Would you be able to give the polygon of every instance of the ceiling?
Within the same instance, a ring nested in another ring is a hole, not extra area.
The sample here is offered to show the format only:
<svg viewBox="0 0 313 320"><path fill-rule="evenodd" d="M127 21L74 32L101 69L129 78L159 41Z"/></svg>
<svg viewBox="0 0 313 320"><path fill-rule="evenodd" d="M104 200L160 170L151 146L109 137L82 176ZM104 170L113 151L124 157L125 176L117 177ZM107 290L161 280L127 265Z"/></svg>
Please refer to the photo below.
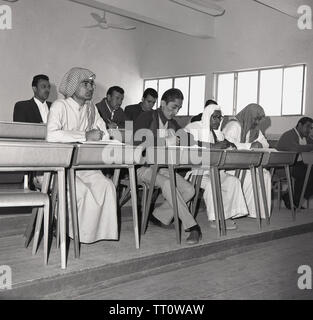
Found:
<svg viewBox="0 0 313 320"><path fill-rule="evenodd" d="M68 0L85 5L139 21L150 24L192 36L203 38L209 38L214 37L214 24L216 19L225 13L224 7L227 1L242 1L240 0ZM313 6L313 0L250 0L257 4L265 6L272 10L278 11L283 14L296 18L300 17L297 11L299 7L304 4Z"/></svg>

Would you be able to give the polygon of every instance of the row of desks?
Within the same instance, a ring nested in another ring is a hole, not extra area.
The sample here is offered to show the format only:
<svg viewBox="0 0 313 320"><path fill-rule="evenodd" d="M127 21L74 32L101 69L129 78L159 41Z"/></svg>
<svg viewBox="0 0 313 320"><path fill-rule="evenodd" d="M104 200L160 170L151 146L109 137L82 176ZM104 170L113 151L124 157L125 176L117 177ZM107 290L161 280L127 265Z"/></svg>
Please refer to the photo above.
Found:
<svg viewBox="0 0 313 320"><path fill-rule="evenodd" d="M135 231L136 247L139 248L139 240L135 169L135 165L152 164L156 171L158 166L168 166L171 173L172 193L173 197L176 201L175 175L173 173L175 169L183 167L209 169L214 173L215 185L219 185L219 176L216 170L223 169L249 169L254 170L258 167L290 166L295 160L296 154L288 152L274 152L227 150L213 150L184 147L171 147L167 148L157 147L147 147L144 154L144 148L139 146L92 144L78 144L50 143L45 141L21 140L0 140L0 171L54 171L58 173L59 198L60 230L63 235L61 239L61 262L62 268L66 268L65 235L65 169L69 169L69 180L72 204L76 203L75 192L75 171L85 169L116 168L128 168L130 176L130 184L132 192L132 202ZM177 204L174 200L175 226L178 235ZM154 181L152 178L147 203L151 202ZM217 193L214 197L217 207L221 200L221 194ZM74 239L75 247L75 254L79 255L78 243L79 239ZM116 186L118 181L118 173L114 178ZM77 219L73 219L75 228L78 224ZM309 158L313 160L313 153L304 158ZM75 210L76 206L71 206L75 209L71 213L76 216Z"/></svg>

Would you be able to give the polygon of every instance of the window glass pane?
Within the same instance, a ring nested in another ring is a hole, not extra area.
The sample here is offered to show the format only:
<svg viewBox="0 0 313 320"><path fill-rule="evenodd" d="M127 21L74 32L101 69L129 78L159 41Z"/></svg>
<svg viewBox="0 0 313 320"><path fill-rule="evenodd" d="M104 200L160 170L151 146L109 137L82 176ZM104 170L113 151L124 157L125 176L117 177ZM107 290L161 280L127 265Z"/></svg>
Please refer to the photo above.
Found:
<svg viewBox="0 0 313 320"><path fill-rule="evenodd" d="M222 107L222 110L225 115L232 115L233 113L233 107L234 85L234 73L231 73L227 74L222 74L218 75L218 85L217 100L218 104Z"/></svg>
<svg viewBox="0 0 313 320"><path fill-rule="evenodd" d="M290 115L301 114L303 82L303 78L304 66L298 66L296 67L292 67L284 69L284 76L283 99L283 115Z"/></svg>
<svg viewBox="0 0 313 320"><path fill-rule="evenodd" d="M238 75L238 79L237 100L237 109L236 113L240 112L246 106L251 103L257 103L258 71L251 71L247 72L239 72Z"/></svg>
<svg viewBox="0 0 313 320"><path fill-rule="evenodd" d="M178 115L188 115L188 109L189 91L189 77L182 77L178 78L175 78L174 81L174 88L180 89L182 91L184 98L182 107L179 111Z"/></svg>
<svg viewBox="0 0 313 320"><path fill-rule="evenodd" d="M205 101L205 76L192 76L190 80L190 92L189 115L196 115L202 112L203 112Z"/></svg>
<svg viewBox="0 0 313 320"><path fill-rule="evenodd" d="M158 107L160 106L161 98L164 92L169 89L172 88L172 78L168 78L166 79L160 79L159 81L158 100Z"/></svg>
<svg viewBox="0 0 313 320"><path fill-rule="evenodd" d="M270 70L262 70L260 77L261 77L260 82L260 104L263 108L267 116L274 116L281 115L282 85L282 75L283 69L272 69Z"/></svg>
<svg viewBox="0 0 313 320"><path fill-rule="evenodd" d="M157 92L157 84L158 80L145 80L144 85L144 90L146 90L148 88L152 88L156 90Z"/></svg>

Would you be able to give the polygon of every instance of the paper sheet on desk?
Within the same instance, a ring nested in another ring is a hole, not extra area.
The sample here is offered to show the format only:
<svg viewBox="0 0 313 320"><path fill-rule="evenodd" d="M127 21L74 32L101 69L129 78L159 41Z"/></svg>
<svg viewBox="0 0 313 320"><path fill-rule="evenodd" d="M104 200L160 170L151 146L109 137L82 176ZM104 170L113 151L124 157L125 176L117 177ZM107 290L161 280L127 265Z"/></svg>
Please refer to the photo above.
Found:
<svg viewBox="0 0 313 320"><path fill-rule="evenodd" d="M125 143L123 143L118 140L113 139L111 140L105 140L93 141L89 141L81 142L84 144L93 144L110 145L125 145Z"/></svg>
<svg viewBox="0 0 313 320"><path fill-rule="evenodd" d="M273 148L253 148L249 150L253 151L266 152L278 152L278 150Z"/></svg>

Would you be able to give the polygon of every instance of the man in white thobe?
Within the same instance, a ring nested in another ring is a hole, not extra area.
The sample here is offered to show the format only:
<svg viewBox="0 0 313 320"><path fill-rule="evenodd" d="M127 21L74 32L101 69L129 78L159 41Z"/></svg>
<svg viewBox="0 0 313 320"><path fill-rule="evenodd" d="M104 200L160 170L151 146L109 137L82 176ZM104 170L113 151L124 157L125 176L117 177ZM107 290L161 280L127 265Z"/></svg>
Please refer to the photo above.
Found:
<svg viewBox="0 0 313 320"><path fill-rule="evenodd" d="M235 144L237 148L247 150L255 148L269 148L269 144L259 128L258 127L259 123L265 116L263 108L256 104L250 104L237 114L236 118L232 119L224 126L223 131L225 138L229 141ZM249 217L256 218L256 211L253 193L252 180L250 170L246 170L246 174L243 186L243 190L249 213ZM267 205L268 205L270 215L271 211L271 176L268 170L263 169L264 180L265 184ZM265 218L265 213L263 201L260 201L261 218ZM259 180L259 176L257 173L257 184L260 191L261 189Z"/></svg>
<svg viewBox="0 0 313 320"><path fill-rule="evenodd" d="M66 73L60 85L59 91L65 96L65 99L59 99L52 104L48 118L47 129L47 140L51 142L79 142L105 140L110 138L105 124L91 100L95 89L94 81L95 77L94 73L86 69L78 68L73 68ZM114 240L118 239L117 216L116 191L113 182L104 176L101 171L91 170L81 170L76 172L76 186L77 196L78 218L80 241L84 243L91 243L97 241L107 239ZM71 217L69 217L69 236L73 237L71 222Z"/></svg>
<svg viewBox="0 0 313 320"><path fill-rule="evenodd" d="M185 130L193 135L195 141L201 142L205 146L212 148L225 149L228 147L223 135L218 129L221 121L221 108L217 105L211 104L206 106L202 115L202 119L199 121L189 123L185 128ZM230 219L241 217L248 214L247 208L243 194L240 181L238 178L223 171L220 171L221 188L226 225L226 229L232 230L237 228L236 224ZM206 205L208 218L211 227L216 229L216 223L214 222L216 219L213 201L213 194L211 184L210 172L204 172L202 180L201 187L204 191L203 197ZM197 174L197 170L190 173Z"/></svg>

